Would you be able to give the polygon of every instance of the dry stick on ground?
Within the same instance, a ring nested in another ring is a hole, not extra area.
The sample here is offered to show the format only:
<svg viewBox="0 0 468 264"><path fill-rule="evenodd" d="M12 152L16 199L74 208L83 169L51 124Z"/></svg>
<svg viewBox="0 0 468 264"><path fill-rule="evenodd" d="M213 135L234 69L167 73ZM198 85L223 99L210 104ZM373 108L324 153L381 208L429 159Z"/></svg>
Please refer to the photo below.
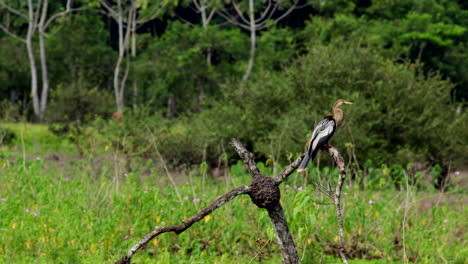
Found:
<svg viewBox="0 0 468 264"><path fill-rule="evenodd" d="M181 233L227 202L239 195L245 194L249 194L254 204L261 208L265 208L268 212L276 234L281 250L285 264L293 264L300 263L293 239L288 227L284 212L279 202L280 198L280 191L278 186L298 167L304 155L299 157L285 168L280 174L273 178L262 176L254 160L254 154L246 150L244 146L238 140L233 138L230 143L243 160L246 168L253 177L251 185L239 187L218 198L215 202L211 204L190 218L183 221L183 224L160 227L149 233L135 245L132 247L128 253L116 262L116 264L130 264L132 258L138 250L142 248L154 238L163 233L170 232ZM338 203L336 203L340 229L340 253L344 263L347 263L344 253L344 246L343 225L339 203L341 188L345 176L344 163L343 159L333 147L327 150L334 158L340 170L340 176L335 194L337 198Z"/></svg>

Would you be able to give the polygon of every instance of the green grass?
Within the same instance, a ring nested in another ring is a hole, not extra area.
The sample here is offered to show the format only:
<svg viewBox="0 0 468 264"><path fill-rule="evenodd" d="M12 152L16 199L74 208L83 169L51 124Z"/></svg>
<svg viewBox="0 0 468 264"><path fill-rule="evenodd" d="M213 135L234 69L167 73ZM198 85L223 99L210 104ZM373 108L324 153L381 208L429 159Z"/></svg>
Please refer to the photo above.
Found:
<svg viewBox="0 0 468 264"><path fill-rule="evenodd" d="M55 153L59 152L62 154L69 154L75 152L75 147L68 140L53 134L49 129L47 125L26 123L2 123L1 127L11 130L15 135L13 142L8 146L4 146L0 151L7 152L26 153L30 155L34 155L40 153Z"/></svg>
<svg viewBox="0 0 468 264"><path fill-rule="evenodd" d="M94 140L99 134L89 138L89 149L80 157L75 146L68 140L53 135L45 125L21 124L2 124L17 134L13 144L0 148L0 258L0 263L112 263L123 255L141 238L156 226L179 224L184 218L188 218L232 188L249 184L250 180L241 163L232 166L229 175L217 178L206 177L206 165L200 165L200 169L175 175L182 202L179 198L174 187L170 185L166 174L156 169L152 161L134 157L130 162L109 143ZM418 174L408 177L403 166L395 165L390 168L368 167L367 191L356 188L360 183L347 181L343 196L346 248L351 258L350 263L463 263L468 256L465 231L467 227L465 203L467 197L466 192L452 187L452 193L439 193L428 184L422 185ZM228 203L180 235L169 233L161 235L133 258L135 263L281 263L281 257L267 213L255 207L248 196L241 196ZM320 204L330 202L294 173L281 187L282 195L281 201L303 263L342 263L335 255L337 242L337 222L333 206ZM326 167L318 174L316 168L310 168L310 180L336 178L337 172ZM271 169L259 163L262 173L271 176ZM418 188L405 184L416 179Z"/></svg>
<svg viewBox="0 0 468 264"><path fill-rule="evenodd" d="M182 219L189 217L211 202L218 196L237 186L249 184L250 178L239 164L231 167L231 175L217 179L205 178L199 173L187 173L177 177L182 203L178 198L173 187L167 184L166 176L151 169L149 174L136 171L127 173L121 163L112 161L101 162L99 166L87 159L76 160L60 165L43 159L30 159L24 163L21 158L0 161L0 263L111 263L126 253L131 246L156 226L179 224ZM462 201L467 195L463 193L453 194L421 193L412 188L397 191L390 188L386 190L364 191L352 187L346 189L343 201L347 248L355 257L349 263L404 263L405 259L412 263L463 263L468 256L465 233L467 212ZM137 253L134 259L135 263L250 263L280 263L281 258L266 211L255 207L248 196L240 196L224 206L180 235L170 233L162 234L144 250ZM336 247L337 225L333 207L314 203L322 200L329 203L308 185L299 191L294 184L300 181L297 175L292 175L282 187L282 203L300 255L305 263L341 263L330 253ZM263 172L270 170L262 167Z"/></svg>

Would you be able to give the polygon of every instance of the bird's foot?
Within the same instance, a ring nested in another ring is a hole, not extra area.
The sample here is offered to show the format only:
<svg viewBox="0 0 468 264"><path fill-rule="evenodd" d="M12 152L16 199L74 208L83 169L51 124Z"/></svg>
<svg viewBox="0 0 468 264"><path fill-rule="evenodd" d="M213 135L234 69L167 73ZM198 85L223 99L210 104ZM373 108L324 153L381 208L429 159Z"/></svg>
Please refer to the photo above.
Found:
<svg viewBox="0 0 468 264"><path fill-rule="evenodd" d="M333 147L329 144L327 143L323 145L322 148L323 150L327 150Z"/></svg>

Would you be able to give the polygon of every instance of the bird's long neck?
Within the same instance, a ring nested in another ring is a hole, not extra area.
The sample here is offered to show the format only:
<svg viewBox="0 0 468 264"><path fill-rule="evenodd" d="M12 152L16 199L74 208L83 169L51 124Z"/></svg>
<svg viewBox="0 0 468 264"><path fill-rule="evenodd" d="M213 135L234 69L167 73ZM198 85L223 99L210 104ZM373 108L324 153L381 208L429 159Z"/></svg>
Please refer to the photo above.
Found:
<svg viewBox="0 0 468 264"><path fill-rule="evenodd" d="M334 120L335 120L337 124L338 123L343 119L343 111L337 107L334 107L332 110L332 114L333 114L332 116Z"/></svg>

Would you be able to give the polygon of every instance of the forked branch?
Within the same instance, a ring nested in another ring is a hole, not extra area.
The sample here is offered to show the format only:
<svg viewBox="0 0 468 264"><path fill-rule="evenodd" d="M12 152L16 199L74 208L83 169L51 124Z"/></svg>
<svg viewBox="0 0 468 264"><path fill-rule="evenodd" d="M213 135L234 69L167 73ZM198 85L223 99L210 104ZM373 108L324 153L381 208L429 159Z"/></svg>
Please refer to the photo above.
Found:
<svg viewBox="0 0 468 264"><path fill-rule="evenodd" d="M298 167L304 156L304 154L299 157L285 168L280 174L273 178L262 176L254 159L254 154L250 152L242 145L238 139L232 138L230 143L242 159L247 170L252 176L252 182L250 186L243 186L235 189L220 197L213 203L179 225L174 225L159 227L146 235L136 244L130 249L128 253L116 262L116 264L130 264L131 260L135 253L160 234L168 232L172 232L179 234L183 232L225 203L242 194L248 194L251 198L252 202L260 208L265 208L268 212L272 224L280 247L283 258L283 263L288 264L295 264L299 263L299 257L282 208L280 204L280 191L278 186ZM344 264L348 263L345 256L344 247L344 233L342 215L340 205L341 190L345 177L345 172L344 160L335 148L331 147L326 149L334 159L337 166L340 172L337 186L335 192L330 191L330 187L325 193L333 198L338 219L339 229L339 252Z"/></svg>

